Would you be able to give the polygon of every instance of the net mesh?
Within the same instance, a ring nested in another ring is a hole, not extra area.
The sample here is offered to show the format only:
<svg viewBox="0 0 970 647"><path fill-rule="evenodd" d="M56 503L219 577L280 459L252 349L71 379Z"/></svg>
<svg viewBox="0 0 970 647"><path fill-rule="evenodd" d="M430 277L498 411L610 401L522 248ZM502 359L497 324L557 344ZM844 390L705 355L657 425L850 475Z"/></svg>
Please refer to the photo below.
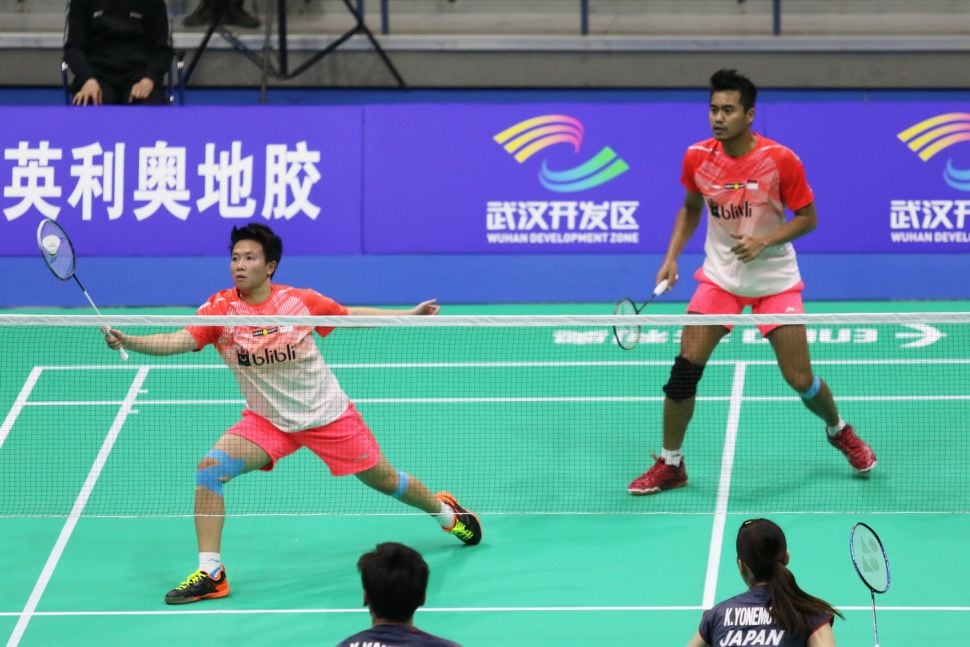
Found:
<svg viewBox="0 0 970 647"><path fill-rule="evenodd" d="M372 430L389 461L435 490L449 490L475 512L586 514L836 512L970 512L970 446L964 430L970 415L970 315L916 313L904 315L826 315L735 317L640 316L641 340L633 352L619 349L610 327L630 323L628 316L366 317L238 319L218 317L106 317L106 321L130 334L168 333L190 324L266 329L276 326L338 326L332 334L316 341L325 361ZM246 406L235 378L215 349L166 357L133 354L126 364L105 346L96 316L0 316L0 516L191 516L197 464ZM323 514L411 514L415 511L349 477L333 478L320 458L304 449L280 461L272 471L241 475L224 488L228 515ZM736 323L715 352L700 383L695 413L683 445L689 481L686 488L647 497L630 497L625 486L652 464L651 454L661 449L663 391L684 325ZM843 456L826 442L823 423L809 412L781 376L774 353L754 324L805 322L815 372L830 385L842 415L873 448L880 462L867 478L855 474ZM259 370L284 370L284 361Z"/></svg>

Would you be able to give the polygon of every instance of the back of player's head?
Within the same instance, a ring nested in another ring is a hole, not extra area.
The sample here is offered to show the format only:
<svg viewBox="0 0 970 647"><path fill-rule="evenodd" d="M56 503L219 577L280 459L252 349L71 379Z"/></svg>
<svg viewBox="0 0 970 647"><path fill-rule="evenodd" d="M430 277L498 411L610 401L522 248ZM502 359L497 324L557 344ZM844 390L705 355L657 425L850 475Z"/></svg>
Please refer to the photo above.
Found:
<svg viewBox="0 0 970 647"><path fill-rule="evenodd" d="M748 568L757 581L768 581L774 575L779 564L783 565L786 560L787 542L783 531L778 525L767 519L759 518L744 521L739 529L736 542L737 556Z"/></svg>
<svg viewBox="0 0 970 647"><path fill-rule="evenodd" d="M418 607L424 604L426 589L429 577L429 568L420 553L400 543L388 542L378 544L375 549L362 555L357 564L370 610L376 617L396 622L406 622L411 619Z"/></svg>
<svg viewBox="0 0 970 647"><path fill-rule="evenodd" d="M233 227L231 234L230 252L237 243L243 240L251 240L260 244L263 250L266 263L276 261L277 267L282 257L283 247L281 238L273 232L271 228L261 223L251 223L241 227Z"/></svg>
<svg viewBox="0 0 970 647"><path fill-rule="evenodd" d="M744 521L739 529L736 544L738 558L749 570L755 582L766 583L770 596L769 611L774 623L786 631L797 636L806 636L813 628L812 624L818 616L842 616L839 612L823 599L810 595L799 587L793 574L787 567L788 562L787 541L784 533L778 525L768 519L758 518Z"/></svg>
<svg viewBox="0 0 970 647"><path fill-rule="evenodd" d="M710 77L711 95L715 92L732 91L738 91L740 95L740 102L745 111L752 109L755 105L757 97L757 89L754 83L748 78L740 74L735 69L720 69Z"/></svg>

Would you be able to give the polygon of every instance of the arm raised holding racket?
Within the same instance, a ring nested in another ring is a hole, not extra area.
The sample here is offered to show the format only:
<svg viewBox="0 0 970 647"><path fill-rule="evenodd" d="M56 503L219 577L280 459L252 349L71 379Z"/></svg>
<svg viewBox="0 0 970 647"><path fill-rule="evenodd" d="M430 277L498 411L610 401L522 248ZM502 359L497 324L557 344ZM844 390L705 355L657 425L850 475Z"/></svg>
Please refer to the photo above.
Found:
<svg viewBox="0 0 970 647"><path fill-rule="evenodd" d="M106 344L114 350L126 349L147 355L164 356L179 354L196 350L198 346L196 340L188 330L184 329L176 332L147 335L128 335L119 330L111 328L103 328Z"/></svg>
<svg viewBox="0 0 970 647"><path fill-rule="evenodd" d="M440 306L436 300L432 299L419 303L415 307L405 310L397 310L368 307L347 307L347 314L351 316L395 316L418 315L437 315L440 310Z"/></svg>
<svg viewBox="0 0 970 647"><path fill-rule="evenodd" d="M106 344L114 350L126 349L147 355L160 356L168 356L197 350L198 345L194 336L186 329L171 333L162 333L142 336L128 335L117 329L107 328L104 331ZM366 307L347 307L347 314L353 316L435 315L439 313L440 307L435 300L426 300L407 310L397 310Z"/></svg>
<svg viewBox="0 0 970 647"><path fill-rule="evenodd" d="M666 281L669 289L674 287L679 280L679 276L677 260L688 242L693 235L700 221L704 204L703 196L698 193L687 190L682 207L678 211L665 258L656 276L656 285Z"/></svg>

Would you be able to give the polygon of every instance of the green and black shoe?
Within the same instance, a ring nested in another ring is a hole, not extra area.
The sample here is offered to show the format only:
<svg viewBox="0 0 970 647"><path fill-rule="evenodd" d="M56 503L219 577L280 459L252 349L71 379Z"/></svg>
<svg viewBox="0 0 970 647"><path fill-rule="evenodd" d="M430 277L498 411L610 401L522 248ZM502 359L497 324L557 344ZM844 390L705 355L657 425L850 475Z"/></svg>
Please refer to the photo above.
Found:
<svg viewBox="0 0 970 647"><path fill-rule="evenodd" d="M463 508L451 494L447 492L440 492L436 494L436 498L453 509L455 513L455 521L450 528L445 528L444 531L457 537L467 545L475 545L479 544L482 538L482 530L481 525L476 515Z"/></svg>
<svg viewBox="0 0 970 647"><path fill-rule="evenodd" d="M216 578L211 577L206 571L198 570L191 574L177 587L166 594L165 602L172 605L192 603L206 599L213 599L227 597L230 593L230 588L224 567L220 568Z"/></svg>

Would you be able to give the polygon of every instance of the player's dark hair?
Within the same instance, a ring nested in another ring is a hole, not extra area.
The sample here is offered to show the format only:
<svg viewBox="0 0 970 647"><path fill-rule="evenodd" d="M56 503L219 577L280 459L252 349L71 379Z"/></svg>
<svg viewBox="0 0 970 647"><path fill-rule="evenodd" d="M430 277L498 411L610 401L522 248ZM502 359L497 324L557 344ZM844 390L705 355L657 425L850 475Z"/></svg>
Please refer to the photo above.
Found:
<svg viewBox="0 0 970 647"><path fill-rule="evenodd" d="M740 103L746 112L754 107L757 99L757 88L753 82L748 78L740 74L735 69L721 69L714 73L710 79L711 95L715 92L724 91L738 91L740 95Z"/></svg>
<svg viewBox="0 0 970 647"><path fill-rule="evenodd" d="M283 246L281 238L272 231L268 226L261 223L251 223L241 227L233 227L231 234L230 252L239 241L246 240L251 240L260 244L263 250L266 263L274 261L277 263L277 269L282 256Z"/></svg>
<svg viewBox="0 0 970 647"><path fill-rule="evenodd" d="M755 582L766 582L771 594L769 609L771 617L778 626L793 636L807 636L811 628L809 624L810 620L820 615L843 616L827 602L803 591L797 584L794 576L785 564L787 549L786 538L781 528L770 520L758 518L744 521L738 531L736 546L738 558L751 572Z"/></svg>
<svg viewBox="0 0 970 647"><path fill-rule="evenodd" d="M407 622L412 618L417 608L424 604L426 589L429 577L429 568L420 553L400 543L388 542L378 544L374 550L364 554L359 558L357 566L360 572L363 588L366 593L371 611L378 618L402 623Z"/></svg>

